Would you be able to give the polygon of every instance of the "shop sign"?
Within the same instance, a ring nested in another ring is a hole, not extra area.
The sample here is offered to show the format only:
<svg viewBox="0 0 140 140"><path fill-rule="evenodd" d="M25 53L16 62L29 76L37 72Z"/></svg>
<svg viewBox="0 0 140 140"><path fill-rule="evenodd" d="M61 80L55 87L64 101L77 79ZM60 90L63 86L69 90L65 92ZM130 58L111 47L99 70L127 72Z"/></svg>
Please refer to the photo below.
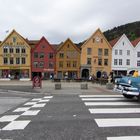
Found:
<svg viewBox="0 0 140 140"><path fill-rule="evenodd" d="M42 82L41 77L37 76L36 75L33 79L32 88L37 87L43 88L42 87Z"/></svg>

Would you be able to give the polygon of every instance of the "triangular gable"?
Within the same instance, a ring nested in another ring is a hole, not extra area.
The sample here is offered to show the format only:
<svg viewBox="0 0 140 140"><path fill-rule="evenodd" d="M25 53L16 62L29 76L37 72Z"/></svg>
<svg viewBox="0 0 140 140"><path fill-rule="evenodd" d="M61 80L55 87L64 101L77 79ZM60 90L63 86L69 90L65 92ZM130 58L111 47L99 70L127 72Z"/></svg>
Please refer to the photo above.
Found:
<svg viewBox="0 0 140 140"><path fill-rule="evenodd" d="M11 37L14 33L22 40L24 41L22 42L26 42L24 43L28 46L27 47L31 48L24 38L17 32L13 29L9 35L4 39L5 40L1 42L0 47L7 41L7 39Z"/></svg>
<svg viewBox="0 0 140 140"><path fill-rule="evenodd" d="M107 40L104 35L99 28L86 40L86 42L80 47L82 48L94 37L97 32L99 32L103 38L110 48L111 50L112 48L110 44Z"/></svg>
<svg viewBox="0 0 140 140"><path fill-rule="evenodd" d="M73 45L76 50L80 53L80 49L71 41L72 40L68 38L65 42L58 47L57 52L61 50L62 47L63 49L63 45L64 47L66 43L69 42Z"/></svg>
<svg viewBox="0 0 140 140"><path fill-rule="evenodd" d="M132 44L128 38L125 34L123 34L113 47L113 48L119 44L124 37L128 42L132 48L134 48Z"/></svg>
<svg viewBox="0 0 140 140"><path fill-rule="evenodd" d="M43 40L52 48L52 51L53 49L55 53L55 50L52 45L48 42L46 38L43 36L38 42L32 50L33 52L37 47L38 49L38 47Z"/></svg>

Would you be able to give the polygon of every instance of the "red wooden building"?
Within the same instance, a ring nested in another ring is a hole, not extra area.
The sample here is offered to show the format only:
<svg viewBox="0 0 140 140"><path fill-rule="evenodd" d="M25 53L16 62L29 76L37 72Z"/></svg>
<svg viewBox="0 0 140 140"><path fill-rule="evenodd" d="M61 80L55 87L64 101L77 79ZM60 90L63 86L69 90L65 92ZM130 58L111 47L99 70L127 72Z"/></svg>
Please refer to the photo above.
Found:
<svg viewBox="0 0 140 140"><path fill-rule="evenodd" d="M44 79L52 79L54 77L55 69L55 50L53 46L44 38L46 37L42 37L38 43L32 48L31 53L31 63L32 79L35 76L39 75L40 76Z"/></svg>

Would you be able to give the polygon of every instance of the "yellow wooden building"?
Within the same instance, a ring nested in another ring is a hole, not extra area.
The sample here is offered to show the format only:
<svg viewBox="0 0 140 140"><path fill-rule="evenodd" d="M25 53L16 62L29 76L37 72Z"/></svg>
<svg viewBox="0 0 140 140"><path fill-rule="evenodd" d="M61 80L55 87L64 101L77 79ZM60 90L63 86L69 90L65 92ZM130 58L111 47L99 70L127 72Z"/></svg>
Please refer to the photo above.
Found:
<svg viewBox="0 0 140 140"><path fill-rule="evenodd" d="M31 49L30 47L24 38L18 33L14 30L4 39L4 40L0 45L0 78L20 79L30 79L31 77L31 55L30 51Z"/></svg>
<svg viewBox="0 0 140 140"><path fill-rule="evenodd" d="M87 78L87 80L90 76L94 76L98 78L104 77L106 78L108 76L111 71L111 58L112 58L111 54L112 50L111 46L103 34L100 29L97 29L93 34L81 47L81 77L83 78Z"/></svg>
<svg viewBox="0 0 140 140"><path fill-rule="evenodd" d="M68 39L58 47L56 54L56 77L62 79L72 79L79 78L80 76L80 49L69 39Z"/></svg>

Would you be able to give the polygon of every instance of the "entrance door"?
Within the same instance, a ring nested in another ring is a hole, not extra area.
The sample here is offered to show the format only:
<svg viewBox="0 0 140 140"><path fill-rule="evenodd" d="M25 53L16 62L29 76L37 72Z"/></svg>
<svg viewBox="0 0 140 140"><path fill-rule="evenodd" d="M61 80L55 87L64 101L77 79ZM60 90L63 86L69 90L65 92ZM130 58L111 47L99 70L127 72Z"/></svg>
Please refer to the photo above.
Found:
<svg viewBox="0 0 140 140"><path fill-rule="evenodd" d="M95 77L100 78L101 78L101 71L98 71L96 75L98 75Z"/></svg>
<svg viewBox="0 0 140 140"><path fill-rule="evenodd" d="M82 78L87 79L89 78L89 70L87 69L83 69L82 72Z"/></svg>

